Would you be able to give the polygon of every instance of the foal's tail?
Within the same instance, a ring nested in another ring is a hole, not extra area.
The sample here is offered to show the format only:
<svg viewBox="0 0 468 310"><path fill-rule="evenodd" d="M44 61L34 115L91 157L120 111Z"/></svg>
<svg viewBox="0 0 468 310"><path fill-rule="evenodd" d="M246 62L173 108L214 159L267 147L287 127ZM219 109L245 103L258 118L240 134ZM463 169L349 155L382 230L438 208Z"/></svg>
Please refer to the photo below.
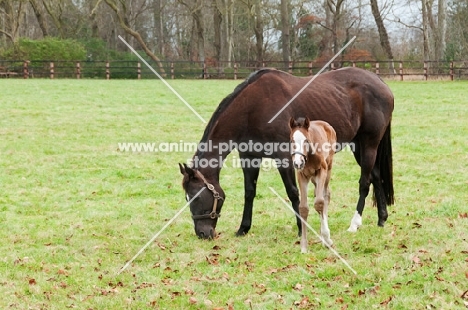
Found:
<svg viewBox="0 0 468 310"><path fill-rule="evenodd" d="M394 203L393 173L392 155L391 132L391 125L390 122L379 145L377 153L377 159L376 163L379 167L382 186L387 205L393 205Z"/></svg>

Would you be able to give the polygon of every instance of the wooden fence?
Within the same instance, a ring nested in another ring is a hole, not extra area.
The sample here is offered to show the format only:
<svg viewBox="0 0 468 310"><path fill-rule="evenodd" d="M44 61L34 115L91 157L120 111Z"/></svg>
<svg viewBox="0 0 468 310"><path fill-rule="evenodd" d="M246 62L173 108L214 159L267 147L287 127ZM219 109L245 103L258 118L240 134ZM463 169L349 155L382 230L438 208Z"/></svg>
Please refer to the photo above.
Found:
<svg viewBox="0 0 468 310"><path fill-rule="evenodd" d="M115 79L153 79L157 77L151 69L137 61L78 61L74 62L68 61L0 61L0 77L9 78L74 78L79 79L84 78ZM263 67L273 67L298 76L308 76L316 74L326 63L300 61L290 63L266 61L260 64L252 62L221 62L217 63L209 62L171 61L164 61L160 65L152 64L156 71L165 78L174 79L244 79L252 72ZM440 79L451 80L468 79L468 61L378 61L337 61L330 64L327 69L331 70L343 67L359 67L374 72L385 79L406 80L419 80Z"/></svg>

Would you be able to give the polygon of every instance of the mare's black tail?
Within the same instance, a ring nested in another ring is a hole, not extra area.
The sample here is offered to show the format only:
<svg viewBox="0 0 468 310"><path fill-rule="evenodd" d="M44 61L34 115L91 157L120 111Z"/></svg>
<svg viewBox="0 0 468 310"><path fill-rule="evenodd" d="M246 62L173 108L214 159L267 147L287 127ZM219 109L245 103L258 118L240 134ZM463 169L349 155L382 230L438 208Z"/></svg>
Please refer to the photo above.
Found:
<svg viewBox="0 0 468 310"><path fill-rule="evenodd" d="M392 153L391 134L391 124L389 124L380 143L378 147L376 163L379 167L382 186L387 205L393 205L394 203L393 173ZM374 188L374 197L375 195L375 186Z"/></svg>

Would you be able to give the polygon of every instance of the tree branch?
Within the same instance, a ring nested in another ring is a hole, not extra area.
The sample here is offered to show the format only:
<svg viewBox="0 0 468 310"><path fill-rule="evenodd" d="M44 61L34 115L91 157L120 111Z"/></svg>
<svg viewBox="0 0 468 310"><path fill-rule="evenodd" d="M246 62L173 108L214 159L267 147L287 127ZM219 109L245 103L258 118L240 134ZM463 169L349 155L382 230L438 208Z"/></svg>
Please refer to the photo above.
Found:
<svg viewBox="0 0 468 310"><path fill-rule="evenodd" d="M131 28L126 17L121 15L125 14L125 6L122 14L116 4L113 0L105 0L105 3L114 11L117 16L120 25L124 30L127 33L134 37L148 56L154 61L158 64L161 74L165 77L165 71L163 66L159 58L150 51L152 50L149 49L139 33Z"/></svg>

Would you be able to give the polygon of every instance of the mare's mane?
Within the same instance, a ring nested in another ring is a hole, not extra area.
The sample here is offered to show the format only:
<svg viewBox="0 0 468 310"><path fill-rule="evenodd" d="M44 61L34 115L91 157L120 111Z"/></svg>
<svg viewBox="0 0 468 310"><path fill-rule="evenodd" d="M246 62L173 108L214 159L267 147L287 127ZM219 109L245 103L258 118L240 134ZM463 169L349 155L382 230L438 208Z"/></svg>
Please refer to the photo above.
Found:
<svg viewBox="0 0 468 310"><path fill-rule="evenodd" d="M271 68L263 68L252 73L240 84L236 87L232 93L227 96L222 100L213 114L211 118L206 127L200 142L206 142L208 138L209 133L213 128L216 122L220 116L241 92L250 84L256 81L260 77L264 74L270 72L275 71L279 71Z"/></svg>

